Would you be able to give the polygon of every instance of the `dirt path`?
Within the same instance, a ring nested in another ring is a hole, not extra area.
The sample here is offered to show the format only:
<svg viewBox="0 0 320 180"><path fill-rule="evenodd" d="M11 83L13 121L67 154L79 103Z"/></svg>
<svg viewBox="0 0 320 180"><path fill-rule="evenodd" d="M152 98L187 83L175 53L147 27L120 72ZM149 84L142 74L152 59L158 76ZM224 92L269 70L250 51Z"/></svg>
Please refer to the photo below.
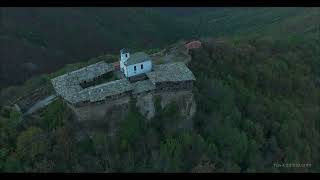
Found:
<svg viewBox="0 0 320 180"><path fill-rule="evenodd" d="M25 115L31 114L35 112L40 109L44 108L45 107L55 100L58 97L55 95L51 95L47 97L41 100L40 100L31 107L26 111Z"/></svg>

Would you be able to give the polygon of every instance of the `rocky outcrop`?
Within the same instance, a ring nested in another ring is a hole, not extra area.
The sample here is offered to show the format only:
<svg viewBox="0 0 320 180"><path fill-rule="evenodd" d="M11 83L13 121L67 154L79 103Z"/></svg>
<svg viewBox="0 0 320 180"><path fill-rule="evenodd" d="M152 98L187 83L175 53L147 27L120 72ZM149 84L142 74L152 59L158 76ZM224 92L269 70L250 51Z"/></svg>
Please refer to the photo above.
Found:
<svg viewBox="0 0 320 180"><path fill-rule="evenodd" d="M192 91L181 91L179 92L170 92L161 94L161 104L162 108L163 108L172 102L176 102L178 106L180 114L181 115L183 120L178 124L178 128L185 129L189 129L193 128L193 125L192 118L194 115L196 111L196 104Z"/></svg>
<svg viewBox="0 0 320 180"><path fill-rule="evenodd" d="M150 93L148 93L148 94L140 96L138 96L136 105L139 109L142 115L143 114L149 121L153 116L154 118L155 113L154 96Z"/></svg>
<svg viewBox="0 0 320 180"><path fill-rule="evenodd" d="M115 133L118 130L119 124L126 116L129 110L130 97L123 97L123 98L101 104L94 104L89 106L77 107L69 106L74 112L79 122L83 125L85 129L91 131L101 130L111 135ZM178 127L184 129L188 129L192 128L192 118L196 111L196 104L191 90L183 90L185 91L171 92L167 92L151 93L140 95L136 98L136 105L142 115L144 115L149 122L155 115L155 100L158 95L161 101L160 101L162 108L166 107L169 103L174 102L178 105L179 112L182 118L179 122Z"/></svg>
<svg viewBox="0 0 320 180"><path fill-rule="evenodd" d="M130 97L124 97L119 99L100 104L93 104L86 106L79 107L75 107L70 105L69 106L75 113L76 117L77 116L79 121L95 121L107 119L111 118L114 113L113 110L116 109L122 109L124 110L129 108L125 107L129 105ZM117 115L118 119L123 113L123 112Z"/></svg>
<svg viewBox="0 0 320 180"><path fill-rule="evenodd" d="M154 117L155 113L155 97L158 96L160 97L160 103L162 108L164 108L169 104L174 101L178 106L179 112L182 118L183 119L179 125L179 128L187 129L192 128L192 118L196 111L196 105L193 94L191 90L184 90L186 91L164 92L153 94L146 94L148 95L140 96L137 100L137 104L136 104L142 114L149 120L150 120Z"/></svg>

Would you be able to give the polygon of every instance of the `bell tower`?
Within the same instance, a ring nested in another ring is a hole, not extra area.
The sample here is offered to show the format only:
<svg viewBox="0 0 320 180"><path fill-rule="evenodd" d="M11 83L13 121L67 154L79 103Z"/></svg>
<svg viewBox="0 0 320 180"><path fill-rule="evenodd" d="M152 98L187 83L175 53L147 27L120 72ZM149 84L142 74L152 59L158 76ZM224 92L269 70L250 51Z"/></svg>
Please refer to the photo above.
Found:
<svg viewBox="0 0 320 180"><path fill-rule="evenodd" d="M130 53L125 49L121 49L120 52L120 69L123 73L124 69L124 63L129 59L130 55Z"/></svg>

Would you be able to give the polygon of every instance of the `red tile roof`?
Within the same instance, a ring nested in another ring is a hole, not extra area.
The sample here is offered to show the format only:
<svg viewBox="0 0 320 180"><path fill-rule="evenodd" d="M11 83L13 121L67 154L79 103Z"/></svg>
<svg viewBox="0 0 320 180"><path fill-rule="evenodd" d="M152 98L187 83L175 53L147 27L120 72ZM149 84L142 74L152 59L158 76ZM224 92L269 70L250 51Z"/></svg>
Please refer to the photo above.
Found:
<svg viewBox="0 0 320 180"><path fill-rule="evenodd" d="M190 49L196 49L201 47L201 42L199 41L193 41L185 44L185 48Z"/></svg>

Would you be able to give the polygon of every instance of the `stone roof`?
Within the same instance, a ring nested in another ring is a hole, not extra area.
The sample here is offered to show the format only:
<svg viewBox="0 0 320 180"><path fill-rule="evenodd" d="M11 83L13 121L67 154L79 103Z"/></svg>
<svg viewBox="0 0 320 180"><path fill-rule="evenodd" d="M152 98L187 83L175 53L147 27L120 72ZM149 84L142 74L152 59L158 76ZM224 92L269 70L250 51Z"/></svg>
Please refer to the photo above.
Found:
<svg viewBox="0 0 320 180"><path fill-rule="evenodd" d="M148 56L146 53L142 52L138 52L133 54L132 54L126 62L125 65L131 65L139 63L150 60L149 54Z"/></svg>
<svg viewBox="0 0 320 180"><path fill-rule="evenodd" d="M151 90L152 90L156 89L155 85L149 80L145 80L143 81L138 81L132 84L134 88L133 90L133 94L136 94L144 92Z"/></svg>
<svg viewBox="0 0 320 180"><path fill-rule="evenodd" d="M96 63L66 74L57 77L51 80L53 86L57 94L63 97L63 98L71 103L76 103L84 101L89 101L93 99L92 97L87 95L87 94L82 92L82 91L87 92L90 88L86 89L83 89L80 85L81 82L86 81L90 81L94 78L114 70L114 66L111 64L106 63L102 61L97 63ZM109 92L101 93L105 95L112 94L113 94L112 88L114 87L114 86L111 82L111 91ZM120 87L123 83L118 81L121 85L117 85L115 86ZM97 87L99 88L100 84L99 86L90 87L92 88L90 89ZM105 83L100 86L105 85L109 83ZM117 92L121 93L121 89ZM116 81L112 83L116 83L118 82ZM95 92L95 90L92 91Z"/></svg>
<svg viewBox="0 0 320 180"><path fill-rule="evenodd" d="M84 89L78 93L82 96L87 100L91 102L101 101L107 97L123 93L129 91L130 91L134 88L133 87L128 80L124 78L119 80L113 81L95 86Z"/></svg>
<svg viewBox="0 0 320 180"><path fill-rule="evenodd" d="M67 76L69 75L66 74L55 78L51 80L53 86L57 94L61 96L68 101L73 102L76 96L77 96L77 92L81 91L82 89L82 88L79 83L71 80L74 79Z"/></svg>
<svg viewBox="0 0 320 180"><path fill-rule="evenodd" d="M86 81L90 81L91 80L95 77L97 77L101 75L114 70L114 66L103 61L96 63L82 68L72 72L66 74L69 76L69 77L78 82Z"/></svg>
<svg viewBox="0 0 320 180"><path fill-rule="evenodd" d="M82 102L95 102L103 100L107 97L131 91L134 94L136 94L156 89L155 84L156 82L169 81L180 81L195 80L193 73L188 69L184 63L180 62L160 65L156 66L154 71L146 73L146 74L149 79L142 81L138 81L134 83L130 83L126 78L121 79L86 88L82 88L80 85L81 82L85 80L91 80L96 77L102 75L106 73L114 70L114 66L112 64L108 64L104 62L100 62L95 64L94 64L69 73L57 77L51 80L53 86L57 94L58 95L63 97L67 101L73 104L76 104Z"/></svg>
<svg viewBox="0 0 320 180"><path fill-rule="evenodd" d="M186 65L182 62L175 62L177 63L164 64L160 64L162 65L155 66L155 70L150 72L146 73L147 76L153 84L154 84L158 82L169 82L186 81L190 80L194 81L195 80L195 76L193 74Z"/></svg>

